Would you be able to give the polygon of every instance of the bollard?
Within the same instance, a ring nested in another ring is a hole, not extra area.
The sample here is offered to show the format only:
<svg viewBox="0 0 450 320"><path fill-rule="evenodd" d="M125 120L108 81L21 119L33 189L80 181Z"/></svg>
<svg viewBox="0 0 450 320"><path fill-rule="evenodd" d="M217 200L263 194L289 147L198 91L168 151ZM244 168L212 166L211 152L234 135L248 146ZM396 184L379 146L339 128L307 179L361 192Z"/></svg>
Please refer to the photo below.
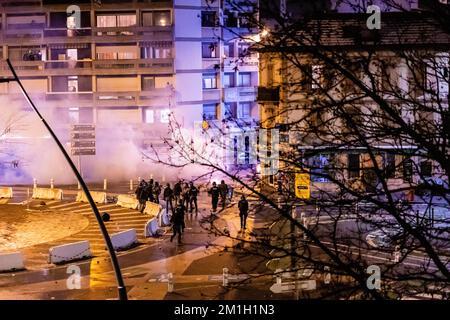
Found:
<svg viewBox="0 0 450 320"><path fill-rule="evenodd" d="M81 189L81 186L79 182L77 182L77 189Z"/></svg>
<svg viewBox="0 0 450 320"><path fill-rule="evenodd" d="M327 272L324 277L324 282L325 284L329 284L331 281L331 276L330 269L327 265L326 267L325 265L324 270L325 271Z"/></svg>
<svg viewBox="0 0 450 320"><path fill-rule="evenodd" d="M166 182L166 178L164 174L162 177L162 182Z"/></svg>
<svg viewBox="0 0 450 320"><path fill-rule="evenodd" d="M223 286L226 287L228 286L229 279L228 268L223 268Z"/></svg>
<svg viewBox="0 0 450 320"><path fill-rule="evenodd" d="M103 190L105 190L106 192L107 188L107 179L104 179L103 184Z"/></svg>
<svg viewBox="0 0 450 320"><path fill-rule="evenodd" d="M141 181L141 177L138 177L138 185Z"/></svg>
<svg viewBox="0 0 450 320"><path fill-rule="evenodd" d="M150 177L150 179L153 179L153 174L151 174Z"/></svg>
<svg viewBox="0 0 450 320"><path fill-rule="evenodd" d="M53 189L54 187L54 181L53 177L50 181L50 188Z"/></svg>
<svg viewBox="0 0 450 320"><path fill-rule="evenodd" d="M172 273L168 273L168 290L166 290L170 293L171 293L175 290L174 289L173 274Z"/></svg>
<svg viewBox="0 0 450 320"><path fill-rule="evenodd" d="M34 178L33 181L33 188L37 188L37 179Z"/></svg>
<svg viewBox="0 0 450 320"><path fill-rule="evenodd" d="M276 276L276 284L281 284L282 283L282 279L280 275L278 273Z"/></svg>
<svg viewBox="0 0 450 320"><path fill-rule="evenodd" d="M308 229L308 222L309 222L307 218L304 218L303 224L306 229ZM303 232L303 239L306 240L307 240L307 236L306 232Z"/></svg>
<svg viewBox="0 0 450 320"><path fill-rule="evenodd" d="M133 179L130 179L130 191L133 191Z"/></svg>

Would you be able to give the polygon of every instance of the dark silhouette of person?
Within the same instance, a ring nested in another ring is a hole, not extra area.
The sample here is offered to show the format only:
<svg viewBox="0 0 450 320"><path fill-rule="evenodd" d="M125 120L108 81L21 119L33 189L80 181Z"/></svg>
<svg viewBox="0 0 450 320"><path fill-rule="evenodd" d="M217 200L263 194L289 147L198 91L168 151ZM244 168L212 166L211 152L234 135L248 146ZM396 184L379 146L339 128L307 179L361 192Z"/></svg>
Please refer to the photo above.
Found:
<svg viewBox="0 0 450 320"><path fill-rule="evenodd" d="M181 243L181 236L185 226L184 222L184 218L185 208L182 202L182 200L180 200L171 219L172 224L173 234L170 239L171 243L178 234L178 243Z"/></svg>
<svg viewBox="0 0 450 320"><path fill-rule="evenodd" d="M211 195L212 201L212 211L215 212L217 211L217 207L219 199L220 193L220 191L216 184L216 182L213 182L212 188L209 188L211 189L207 192Z"/></svg>
<svg viewBox="0 0 450 320"><path fill-rule="evenodd" d="M197 199L199 191L197 187L192 183L194 182L190 182L189 195L189 204L190 210L189 210L192 214L194 205L195 205L195 210L197 214L198 212L198 208Z"/></svg>
<svg viewBox="0 0 450 320"><path fill-rule="evenodd" d="M170 183L167 183L165 188L163 192L163 196L166 206L166 214L170 213L169 212L169 206L172 214L174 213L173 203L173 199L174 195L173 196L173 191L171 188Z"/></svg>
<svg viewBox="0 0 450 320"><path fill-rule="evenodd" d="M222 209L225 209L227 194L228 196L228 185L222 180L219 186L221 202L222 206Z"/></svg>
<svg viewBox="0 0 450 320"><path fill-rule="evenodd" d="M248 215L249 204L244 195L242 195L240 200L238 203L239 212L241 225L241 229L246 229L246 222Z"/></svg>

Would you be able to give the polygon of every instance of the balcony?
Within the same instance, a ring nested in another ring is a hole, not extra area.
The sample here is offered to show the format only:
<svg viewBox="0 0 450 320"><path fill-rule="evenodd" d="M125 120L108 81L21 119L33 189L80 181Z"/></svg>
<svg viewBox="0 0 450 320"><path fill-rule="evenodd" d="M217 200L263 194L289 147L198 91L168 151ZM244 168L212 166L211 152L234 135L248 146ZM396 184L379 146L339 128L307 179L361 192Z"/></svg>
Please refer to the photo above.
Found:
<svg viewBox="0 0 450 320"><path fill-rule="evenodd" d="M233 57L225 58L224 61L224 68L227 69L231 70L237 67L238 67L240 71L258 71L259 61L258 57L256 56L250 56L246 57Z"/></svg>
<svg viewBox="0 0 450 320"><path fill-rule="evenodd" d="M224 99L225 102L237 102L239 101L244 102L248 101L251 102L256 100L256 88L254 87L228 87L230 88L225 88L223 89Z"/></svg>
<svg viewBox="0 0 450 320"><path fill-rule="evenodd" d="M203 101L214 103L215 102L219 102L221 97L220 98L221 89L204 89L203 92Z"/></svg>
<svg viewBox="0 0 450 320"><path fill-rule="evenodd" d="M96 42L109 42L113 40L115 41L118 40L128 41L133 40L146 40L150 39L153 41L172 41L172 26L133 26L129 27L96 27L92 28L92 34Z"/></svg>
<svg viewBox="0 0 450 320"><path fill-rule="evenodd" d="M44 61L28 61L16 60L11 62L19 76L43 75L42 71L44 70ZM5 61L0 61L0 74L4 76L10 76L11 74L8 66Z"/></svg>
<svg viewBox="0 0 450 320"><path fill-rule="evenodd" d="M173 74L173 59L169 59L135 59L113 60L99 60L93 61L93 68L96 74L128 74L132 73L141 74L149 72L159 74Z"/></svg>
<svg viewBox="0 0 450 320"><path fill-rule="evenodd" d="M280 100L280 88L278 87L273 88L263 87L258 87L257 100L259 102L274 102L278 103Z"/></svg>

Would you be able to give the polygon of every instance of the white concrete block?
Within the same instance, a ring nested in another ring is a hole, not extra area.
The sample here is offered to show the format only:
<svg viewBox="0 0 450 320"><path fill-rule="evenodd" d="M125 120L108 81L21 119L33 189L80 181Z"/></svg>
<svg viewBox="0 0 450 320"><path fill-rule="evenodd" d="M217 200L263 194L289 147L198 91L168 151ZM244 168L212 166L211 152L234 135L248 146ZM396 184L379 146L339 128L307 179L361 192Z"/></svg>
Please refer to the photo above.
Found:
<svg viewBox="0 0 450 320"><path fill-rule="evenodd" d="M111 235L111 238L112 244L115 250L121 250L126 249L131 247L135 244L137 243L137 234L135 229L130 229L125 231L124 231Z"/></svg>
<svg viewBox="0 0 450 320"><path fill-rule="evenodd" d="M23 255L19 252L13 252L11 253L6 253L0 254L0 272L7 271L21 270L25 268L24 266L24 262Z"/></svg>
<svg viewBox="0 0 450 320"><path fill-rule="evenodd" d="M49 262L55 264L60 263L87 258L92 256L90 248L90 244L89 241L81 241L79 242L71 243L53 247L49 248Z"/></svg>

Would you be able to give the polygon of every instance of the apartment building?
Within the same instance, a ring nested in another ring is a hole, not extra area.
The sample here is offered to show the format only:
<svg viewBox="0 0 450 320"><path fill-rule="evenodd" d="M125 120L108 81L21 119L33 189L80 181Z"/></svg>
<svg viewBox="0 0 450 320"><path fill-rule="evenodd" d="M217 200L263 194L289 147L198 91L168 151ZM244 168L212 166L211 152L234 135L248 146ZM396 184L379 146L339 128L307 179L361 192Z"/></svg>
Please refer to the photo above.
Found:
<svg viewBox="0 0 450 320"><path fill-rule="evenodd" d="M0 35L0 55L11 60L26 88L42 108L52 115L59 135L64 142L69 142L70 127L74 124L95 124L98 135L123 131L142 150L148 150L150 145L165 150L161 137L169 138L167 127L171 114L187 133L196 134L205 121L212 127L219 127L227 123L229 132L257 126L259 114L256 98L256 87L258 83L258 58L256 54L249 54L247 37L258 33L257 28L249 25L244 13L231 10L226 1L182 0L165 1L161 0L81 0L76 2L57 0L5 0L0 3L1 26ZM0 94L12 100L24 101L15 83L1 83ZM10 75L6 64L2 61L0 77ZM95 156L85 156L87 162L99 160L99 153ZM249 6L249 12L254 12L255 7Z"/></svg>
<svg viewBox="0 0 450 320"><path fill-rule="evenodd" d="M371 125L383 117L369 117L377 114L377 103L369 99L357 99L358 92L353 83L338 73L325 69L326 63L309 52L308 45L296 47L296 51L289 56L280 53L283 47L275 46L260 55L260 86L258 92L261 115L261 125L265 128L276 128L280 130L280 173L263 177L264 182L273 186L294 172L291 164L296 158L311 169L312 191L333 191L337 186L326 177L334 174L332 168L343 168L340 172L347 181L370 181L365 176L374 165L367 151L367 147L349 142L352 138L348 123L334 114L335 108L320 110L320 101L333 98L339 103L349 99L348 108L355 108L354 113L349 109L348 113L356 123ZM375 77L376 90L383 93L386 101L399 106L402 117L408 123L424 123L424 118L440 127L442 118L439 112L415 112L407 101L399 102L397 97L385 94L394 87L395 92L402 92L413 100L448 111L449 80L448 76L449 64L450 36L431 20L429 16L414 12L394 12L382 14L381 30L368 30L361 14L329 12L311 23L319 25L323 34L320 42L327 54L343 52L354 57L353 65L348 68L367 83L368 73L357 68L357 57L363 57L368 51L377 63L370 64L370 74ZM443 176L441 169L436 163L418 155L416 145L404 142L400 147L394 137L376 140L376 146L368 140L371 146L376 149L376 160L379 166L384 169L389 185L407 188L411 183L420 184L422 179L435 179L437 184L448 178ZM434 65L431 70L427 64L407 65L412 62L400 54L405 52L427 53ZM299 126L288 125L297 121L302 122ZM307 125L316 128L308 133ZM293 55L299 64L292 64ZM339 139L346 136L348 130L347 141ZM291 175L288 182L294 184ZM337 148L341 140L342 148ZM412 156L407 156L409 150Z"/></svg>

